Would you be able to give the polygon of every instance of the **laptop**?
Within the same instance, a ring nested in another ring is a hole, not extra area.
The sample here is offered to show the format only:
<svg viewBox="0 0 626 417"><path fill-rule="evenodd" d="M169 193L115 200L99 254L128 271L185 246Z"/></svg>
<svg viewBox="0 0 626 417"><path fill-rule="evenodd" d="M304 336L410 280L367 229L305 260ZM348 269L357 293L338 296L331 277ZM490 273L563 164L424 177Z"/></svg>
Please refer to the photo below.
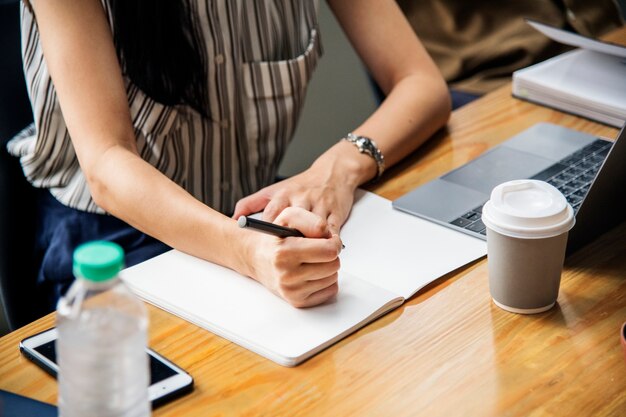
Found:
<svg viewBox="0 0 626 417"><path fill-rule="evenodd" d="M576 224L569 234L567 251L568 255L626 219L626 125L621 131L614 142L553 124L539 123L511 138L464 165L409 192L391 203L395 209L420 217L481 239L486 240L485 226L481 219L482 207L489 199L491 191L497 184L516 179L536 179L546 181L560 190L572 206L576 215Z"/></svg>

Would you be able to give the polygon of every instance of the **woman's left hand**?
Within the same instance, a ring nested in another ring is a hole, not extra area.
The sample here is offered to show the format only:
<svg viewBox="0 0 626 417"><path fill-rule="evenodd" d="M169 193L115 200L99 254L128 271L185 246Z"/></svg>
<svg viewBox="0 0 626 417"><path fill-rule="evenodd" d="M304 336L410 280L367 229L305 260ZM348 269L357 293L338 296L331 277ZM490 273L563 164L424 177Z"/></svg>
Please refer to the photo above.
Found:
<svg viewBox="0 0 626 417"><path fill-rule="evenodd" d="M249 215L263 210L263 219L272 222L287 207L299 207L314 213L327 221L332 232L338 234L341 227L349 215L354 199L355 186L334 179L311 167L307 170L299 174L264 188L255 193L240 200L236 205L233 217L237 219L240 215Z"/></svg>
<svg viewBox="0 0 626 417"><path fill-rule="evenodd" d="M376 171L376 165L372 158L359 153L353 145L344 141L340 141L316 160L309 169L299 174L264 188L257 192L240 200L236 205L234 215L235 220L242 215L249 215L263 210L263 220L272 221L287 207L300 207L316 214L327 221L331 232L338 234L342 225L345 223L354 202L354 192L358 186L375 175Z"/></svg>
<svg viewBox="0 0 626 417"><path fill-rule="evenodd" d="M299 207L312 212L327 221L330 231L337 234L347 219L353 204L355 191L358 186L375 177L377 170L377 165L373 158L358 151L354 145L344 140L340 140L323 154L306 170L299 174L264 188L255 193L240 200L236 205L233 217L237 219L240 215L247 215L263 211L263 219L272 222L287 207Z"/></svg>

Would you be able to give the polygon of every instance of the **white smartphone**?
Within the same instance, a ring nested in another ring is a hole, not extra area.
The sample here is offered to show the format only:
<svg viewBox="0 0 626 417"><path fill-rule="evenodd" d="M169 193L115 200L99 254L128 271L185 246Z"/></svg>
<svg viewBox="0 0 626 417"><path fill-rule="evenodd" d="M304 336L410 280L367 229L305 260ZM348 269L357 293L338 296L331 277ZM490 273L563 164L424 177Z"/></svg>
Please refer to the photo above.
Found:
<svg viewBox="0 0 626 417"><path fill-rule="evenodd" d="M154 351L148 348L147 353L149 357L151 380L149 388L149 398L154 408L193 390L193 379L187 372ZM52 328L24 339L20 343L20 350L24 355L56 378L58 371L58 366L56 362L56 340L58 336L56 328Z"/></svg>

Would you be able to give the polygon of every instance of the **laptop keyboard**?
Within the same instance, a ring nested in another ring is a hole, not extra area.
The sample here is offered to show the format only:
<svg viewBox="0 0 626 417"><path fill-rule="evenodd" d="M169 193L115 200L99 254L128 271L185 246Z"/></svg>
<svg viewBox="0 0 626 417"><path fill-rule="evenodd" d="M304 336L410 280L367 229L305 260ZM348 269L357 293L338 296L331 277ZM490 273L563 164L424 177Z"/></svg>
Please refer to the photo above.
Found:
<svg viewBox="0 0 626 417"><path fill-rule="evenodd" d="M612 143L602 140L597 140L582 149L570 155L531 178L544 181L554 186L561 191L576 213L604 160L611 149ZM483 204L473 209L451 222L449 224L486 236L486 228L481 219Z"/></svg>

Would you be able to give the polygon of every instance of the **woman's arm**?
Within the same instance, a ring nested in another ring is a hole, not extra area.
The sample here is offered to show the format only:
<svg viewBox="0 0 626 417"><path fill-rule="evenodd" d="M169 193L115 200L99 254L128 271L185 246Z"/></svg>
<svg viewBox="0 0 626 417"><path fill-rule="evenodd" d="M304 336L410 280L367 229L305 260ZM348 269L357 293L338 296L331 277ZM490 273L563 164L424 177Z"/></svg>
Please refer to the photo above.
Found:
<svg viewBox="0 0 626 417"><path fill-rule="evenodd" d="M107 20L99 0L39 0L31 2L37 19L44 54L58 97L66 124L81 167L86 177L95 202L106 211L148 234L182 251L226 266L253 277L295 305L304 306L320 303L335 294L340 246L339 237L330 235L325 225L316 217L293 210L276 219L279 223L300 229L305 235L316 239L289 238L281 239L237 228L236 222L201 203L141 158L138 154L123 80Z"/></svg>
<svg viewBox="0 0 626 417"><path fill-rule="evenodd" d="M446 84L439 71L419 41L395 2L391 0L327 0L330 6L356 50L388 97L381 106L360 126L354 129L353 133L373 139L384 156L387 167L393 165L414 150L446 123L450 113L450 100ZM371 157L360 153L354 145L345 141L339 141L315 161L309 169L298 175L264 189L240 201L235 211L235 216L263 210L265 219L272 220L287 206L298 206L310 210L328 220L336 232L345 221L353 202L353 193L358 186L374 178L377 173L377 165Z"/></svg>
<svg viewBox="0 0 626 417"><path fill-rule="evenodd" d="M391 0L361 0L357 1L335 0L328 0L329 5L358 53L387 97L380 107L360 126L355 129L354 133L370 137L375 140L383 154L388 165L393 165L414 150L448 121L451 105L447 86L440 72L420 42L396 3ZM374 177L374 170L367 179Z"/></svg>

